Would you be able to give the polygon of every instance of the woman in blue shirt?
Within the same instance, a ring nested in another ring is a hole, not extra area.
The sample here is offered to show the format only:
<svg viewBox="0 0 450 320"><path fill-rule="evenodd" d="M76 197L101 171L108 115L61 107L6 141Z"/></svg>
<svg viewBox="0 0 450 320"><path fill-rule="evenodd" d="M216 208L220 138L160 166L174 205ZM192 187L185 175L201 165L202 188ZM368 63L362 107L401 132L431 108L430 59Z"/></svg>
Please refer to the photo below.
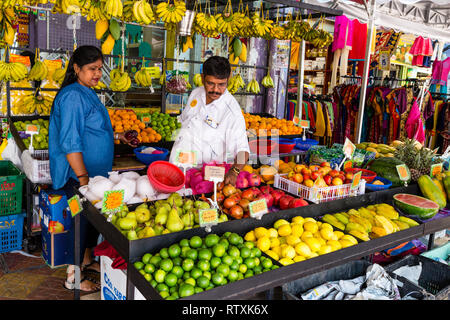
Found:
<svg viewBox="0 0 450 320"><path fill-rule="evenodd" d="M75 50L69 62L64 80L54 100L50 116L49 131L49 143L50 171L54 189L64 189L69 199L73 194L73 188L88 184L89 178L100 175L107 177L112 168L114 152L114 138L129 144L123 133L114 133L107 110L101 102L92 87L96 86L102 75L103 57L102 52L95 46L81 46ZM98 262L94 267L91 250L97 243L98 233L82 215L80 228L81 238L80 246L83 259L83 266L99 271ZM81 282L80 290L85 291L98 290L98 284L83 278ZM68 289L74 289L74 266L70 265L67 271L68 276L64 286Z"/></svg>

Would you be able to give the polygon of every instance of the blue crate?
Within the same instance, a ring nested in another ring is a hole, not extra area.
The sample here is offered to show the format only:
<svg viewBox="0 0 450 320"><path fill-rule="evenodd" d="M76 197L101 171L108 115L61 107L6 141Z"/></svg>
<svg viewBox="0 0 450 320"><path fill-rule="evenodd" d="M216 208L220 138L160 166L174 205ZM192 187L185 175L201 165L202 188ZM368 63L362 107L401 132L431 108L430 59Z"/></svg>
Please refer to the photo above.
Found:
<svg viewBox="0 0 450 320"><path fill-rule="evenodd" d="M303 141L302 138L295 138L294 141L296 145L296 148L302 150L302 151L306 151L311 147L317 145L319 142L317 140L311 139L307 139Z"/></svg>
<svg viewBox="0 0 450 320"><path fill-rule="evenodd" d="M147 165L148 165L155 161L165 161L170 151L164 148L156 147L153 148L164 152L160 154L149 154L141 153L141 149L142 150L148 147L144 146L143 146L134 149L134 152L138 160L143 163Z"/></svg>
<svg viewBox="0 0 450 320"><path fill-rule="evenodd" d="M391 187L392 186L392 182L389 180L388 179L377 176L378 177L375 177L371 184L367 183L366 184L366 189L368 189L372 191L378 191L387 189ZM384 185L376 185L372 183L375 181L378 180L384 183Z"/></svg>
<svg viewBox="0 0 450 320"><path fill-rule="evenodd" d="M25 214L24 213L18 214L4 216L0 216L0 253L4 253L9 252L15 250L21 250L22 248L23 225Z"/></svg>

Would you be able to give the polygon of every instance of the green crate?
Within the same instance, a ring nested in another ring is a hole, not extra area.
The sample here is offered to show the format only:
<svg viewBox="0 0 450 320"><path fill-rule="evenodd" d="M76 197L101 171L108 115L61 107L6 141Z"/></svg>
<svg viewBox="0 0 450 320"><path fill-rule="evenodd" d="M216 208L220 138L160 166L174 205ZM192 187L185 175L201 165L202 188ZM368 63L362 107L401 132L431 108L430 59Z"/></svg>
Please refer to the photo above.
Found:
<svg viewBox="0 0 450 320"><path fill-rule="evenodd" d="M22 204L23 184L24 174L10 161L6 160L4 161L0 161L0 216L2 216L21 213L22 209Z"/></svg>

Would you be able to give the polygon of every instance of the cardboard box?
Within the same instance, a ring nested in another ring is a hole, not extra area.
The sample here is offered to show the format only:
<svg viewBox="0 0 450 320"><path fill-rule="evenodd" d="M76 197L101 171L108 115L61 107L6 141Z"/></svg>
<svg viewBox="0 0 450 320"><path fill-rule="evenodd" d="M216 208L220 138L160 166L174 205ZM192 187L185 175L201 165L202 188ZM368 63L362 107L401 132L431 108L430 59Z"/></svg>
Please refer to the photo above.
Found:
<svg viewBox="0 0 450 320"><path fill-rule="evenodd" d="M59 233L49 232L48 228L42 223L41 225L42 247L42 257L51 268L55 268L70 264L73 260L74 248L72 239L73 239L70 229Z"/></svg>
<svg viewBox="0 0 450 320"><path fill-rule="evenodd" d="M126 293L127 277L126 270L117 269L113 269L111 265L113 261L112 259L106 256L100 256L101 276L101 300L126 300ZM135 288L135 294L134 300L146 300L139 290Z"/></svg>
<svg viewBox="0 0 450 320"><path fill-rule="evenodd" d="M72 221L71 212L68 206L67 197L64 191L58 191L50 189L46 190L41 190L39 194L39 209L40 217L44 226L51 232L61 232L67 230L71 228Z"/></svg>

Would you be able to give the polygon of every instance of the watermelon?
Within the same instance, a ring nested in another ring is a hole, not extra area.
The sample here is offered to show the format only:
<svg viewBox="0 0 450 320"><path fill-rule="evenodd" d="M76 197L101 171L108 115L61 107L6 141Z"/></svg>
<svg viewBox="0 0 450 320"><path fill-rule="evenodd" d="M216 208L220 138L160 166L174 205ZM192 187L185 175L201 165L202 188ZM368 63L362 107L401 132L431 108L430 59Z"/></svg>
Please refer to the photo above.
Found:
<svg viewBox="0 0 450 320"><path fill-rule="evenodd" d="M433 201L420 196L408 194L401 193L393 195L393 201L396 206L405 214L417 216L422 219L428 219L434 216L439 210L439 205Z"/></svg>

